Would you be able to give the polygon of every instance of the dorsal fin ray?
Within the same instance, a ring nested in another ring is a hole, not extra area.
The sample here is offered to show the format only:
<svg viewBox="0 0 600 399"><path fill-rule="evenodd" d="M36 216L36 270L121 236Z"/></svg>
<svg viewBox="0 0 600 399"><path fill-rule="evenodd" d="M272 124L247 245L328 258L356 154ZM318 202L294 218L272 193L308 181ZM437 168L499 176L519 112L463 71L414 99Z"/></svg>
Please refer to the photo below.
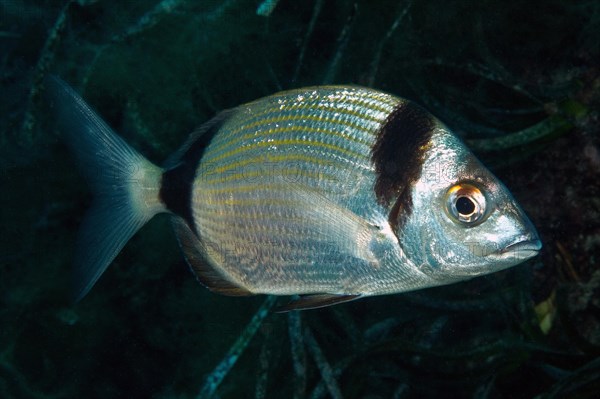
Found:
<svg viewBox="0 0 600 399"><path fill-rule="evenodd" d="M172 154L166 159L162 167L167 170L176 167L193 147L197 147L204 148L217 132L222 124L239 109L235 108L231 108L220 112L213 117L196 128L189 135L184 143Z"/></svg>
<svg viewBox="0 0 600 399"><path fill-rule="evenodd" d="M180 217L174 216L172 219L172 224L180 246L188 264L199 281L210 290L217 293L229 296L248 296L255 294L229 281L220 273L212 267L206 259L201 242L188 225L185 220Z"/></svg>

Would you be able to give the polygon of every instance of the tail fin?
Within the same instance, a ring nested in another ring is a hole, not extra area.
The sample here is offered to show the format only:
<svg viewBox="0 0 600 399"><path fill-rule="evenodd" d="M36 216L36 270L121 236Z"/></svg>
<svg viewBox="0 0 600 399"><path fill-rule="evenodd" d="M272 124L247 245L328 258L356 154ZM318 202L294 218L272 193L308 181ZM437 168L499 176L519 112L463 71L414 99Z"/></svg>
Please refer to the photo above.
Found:
<svg viewBox="0 0 600 399"><path fill-rule="evenodd" d="M112 131L108 126L84 101L78 94L63 81L56 77L52 76L46 79L46 87L50 100L50 105L56 112L65 140L71 148L91 186L94 194L93 204L85 217L80 230L75 258L73 293L76 302L85 296L132 236L155 215L166 210L159 198L162 170L147 160Z"/></svg>

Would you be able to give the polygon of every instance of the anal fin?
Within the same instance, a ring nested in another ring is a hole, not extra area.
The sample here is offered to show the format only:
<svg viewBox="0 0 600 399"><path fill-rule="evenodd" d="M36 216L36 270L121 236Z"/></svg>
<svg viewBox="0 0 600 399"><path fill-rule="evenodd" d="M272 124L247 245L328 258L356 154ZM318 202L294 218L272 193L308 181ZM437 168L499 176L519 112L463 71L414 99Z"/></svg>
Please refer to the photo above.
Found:
<svg viewBox="0 0 600 399"><path fill-rule="evenodd" d="M224 278L220 273L211 266L204 256L201 242L188 225L185 220L180 217L174 216L172 219L173 228L177 237L180 246L187 262L199 281L210 290L217 293L229 296L249 296L254 294L244 288L238 286Z"/></svg>
<svg viewBox="0 0 600 399"><path fill-rule="evenodd" d="M294 299L287 304L279 307L275 311L279 313L294 310L300 310L315 309L351 301L361 298L361 295L328 294L313 294L311 295L304 295L297 299Z"/></svg>

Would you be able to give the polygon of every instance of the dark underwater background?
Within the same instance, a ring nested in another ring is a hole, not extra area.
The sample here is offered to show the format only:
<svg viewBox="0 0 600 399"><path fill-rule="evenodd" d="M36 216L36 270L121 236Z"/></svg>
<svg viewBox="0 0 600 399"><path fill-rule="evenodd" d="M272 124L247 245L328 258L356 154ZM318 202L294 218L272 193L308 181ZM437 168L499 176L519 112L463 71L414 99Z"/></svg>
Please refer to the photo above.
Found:
<svg viewBox="0 0 600 399"><path fill-rule="evenodd" d="M597 398L600 391L600 143L598 135L600 102L600 1L451 1L231 0L49 1L0 0L0 398L527 398ZM538 228L544 247L539 257L512 269L451 286L367 299L313 311L273 313L274 300L265 297L231 298L213 294L196 282L180 254L167 217L157 217L131 240L89 295L76 305L69 301L70 269L78 225L92 197L57 131L42 95L44 77L50 72L70 82L126 140L157 164L174 152L192 130L219 111L288 88L331 83L349 83L370 86L416 101L448 124L507 185Z"/></svg>

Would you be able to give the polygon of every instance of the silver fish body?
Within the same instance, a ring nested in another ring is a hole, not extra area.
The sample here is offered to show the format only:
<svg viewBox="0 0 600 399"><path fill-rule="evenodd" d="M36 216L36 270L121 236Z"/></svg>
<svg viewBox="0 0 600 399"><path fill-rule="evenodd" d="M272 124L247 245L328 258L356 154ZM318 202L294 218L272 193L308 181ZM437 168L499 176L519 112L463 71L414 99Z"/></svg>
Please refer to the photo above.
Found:
<svg viewBox="0 0 600 399"><path fill-rule="evenodd" d="M151 164L115 135L67 85L55 78L49 82L62 120L68 120L67 137L88 175L99 168L120 165L102 181L93 182L106 216L115 208L123 226L116 229L109 221L94 227L84 227L76 264L76 297L83 297L133 234L156 213L171 212L175 231L187 260L199 279L213 291L231 295L272 294L280 295L309 294L288 309L316 307L366 296L395 293L455 282L513 266L537 254L541 245L533 226L507 190L442 123L413 103L385 93L362 87L325 86L293 90L266 97L225 112L199 129L162 169ZM124 198L106 198L106 183L117 187L120 180ZM106 155L98 162L89 152L101 148ZM109 236L104 241L94 240L95 230ZM74 137L88 131L85 142Z"/></svg>
<svg viewBox="0 0 600 399"><path fill-rule="evenodd" d="M379 293L382 285L400 278L408 282L412 279L409 269L404 275L390 272L395 264L384 261L402 256L393 231L383 228L387 218L386 209L377 203L372 187L375 180L375 172L371 159L371 152L379 127L398 104L397 98L367 89L325 87L287 92L244 105L223 124L203 155L194 185L192 201L194 226L208 249L208 259L230 280L252 292L278 294L334 293L339 294Z"/></svg>

